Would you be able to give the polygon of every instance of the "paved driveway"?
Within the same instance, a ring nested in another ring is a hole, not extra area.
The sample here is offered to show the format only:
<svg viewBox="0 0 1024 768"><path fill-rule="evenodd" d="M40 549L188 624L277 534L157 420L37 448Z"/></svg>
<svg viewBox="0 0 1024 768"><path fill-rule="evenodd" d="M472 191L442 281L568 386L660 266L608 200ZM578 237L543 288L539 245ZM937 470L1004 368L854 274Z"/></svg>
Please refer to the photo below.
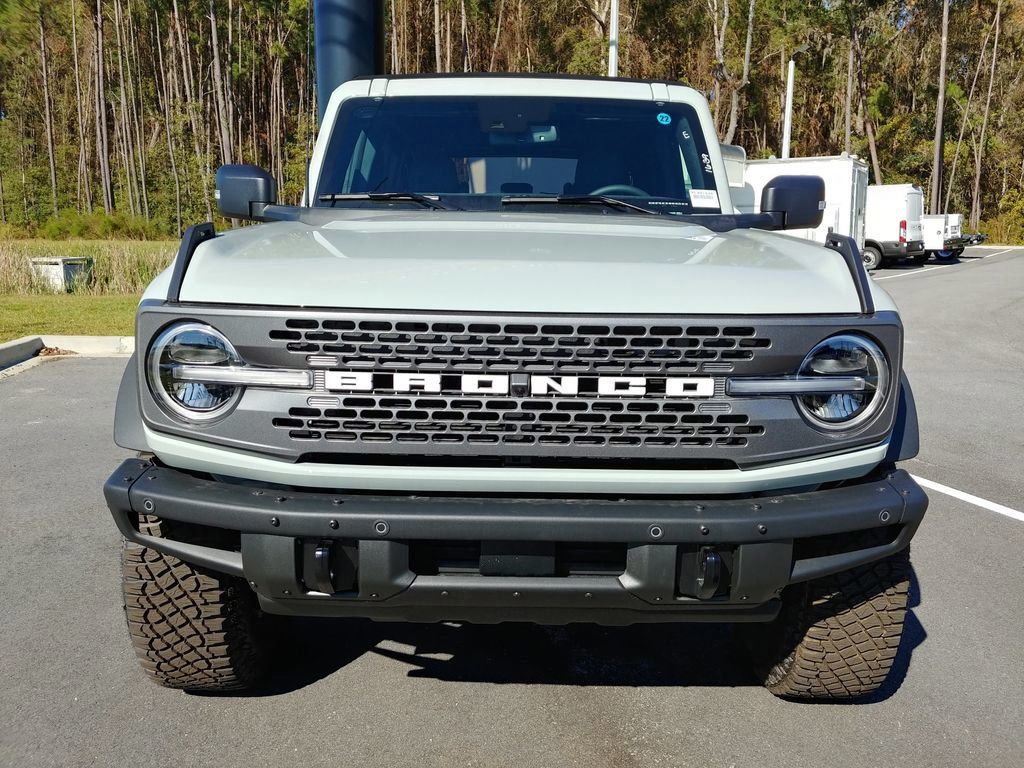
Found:
<svg viewBox="0 0 1024 768"><path fill-rule="evenodd" d="M242 697L195 696L161 689L144 680L130 651L119 606L118 537L101 499L101 483L124 454L110 442L110 423L123 360L61 359L0 382L0 764L14 766L259 766L828 766L1014 766L1024 764L1024 596L1024 522L938 491L914 546L916 589L895 683L870 704L808 705L780 702L747 678L727 627L692 625L624 628L442 625L414 626L322 621L295 621L285 639L291 653L262 695ZM923 430L922 456L906 466L921 477L1013 509L1024 509L1024 408L1021 403L1024 368L1024 251L970 250L958 265L883 270L875 275L901 306L908 329L906 365L915 389Z"/></svg>

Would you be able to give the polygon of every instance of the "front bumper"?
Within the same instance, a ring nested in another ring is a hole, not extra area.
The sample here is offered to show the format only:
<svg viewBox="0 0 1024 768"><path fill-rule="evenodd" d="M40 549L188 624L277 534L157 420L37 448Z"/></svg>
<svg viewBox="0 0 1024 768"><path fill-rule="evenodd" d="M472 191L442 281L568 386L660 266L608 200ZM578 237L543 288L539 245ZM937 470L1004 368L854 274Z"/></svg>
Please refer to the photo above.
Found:
<svg viewBox="0 0 1024 768"><path fill-rule="evenodd" d="M541 498L408 496L332 493L220 481L138 459L125 461L109 479L103 489L117 527L127 539L205 568L247 578L267 612L297 615L360 616L386 620L429 621L441 620L629 623L685 620L744 621L771 620L778 610L778 596L786 585L845 570L905 549L925 514L928 498L905 471L891 469L838 488L774 496L734 498ZM221 548L140 534L136 520L146 514L210 529L225 543ZM612 556L601 569L568 571L558 552L621 552L620 569ZM424 568L423 553L449 550L474 551L480 568L447 567L443 556ZM713 594L706 592L708 551L720 564ZM704 580L702 589L693 589L695 571Z"/></svg>

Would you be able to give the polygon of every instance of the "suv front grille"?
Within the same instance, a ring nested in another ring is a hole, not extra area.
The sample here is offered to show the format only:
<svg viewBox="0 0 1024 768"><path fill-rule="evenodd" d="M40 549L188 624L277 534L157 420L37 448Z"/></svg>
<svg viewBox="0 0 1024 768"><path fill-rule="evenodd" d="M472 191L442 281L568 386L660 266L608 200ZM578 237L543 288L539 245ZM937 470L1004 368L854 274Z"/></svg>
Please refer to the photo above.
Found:
<svg viewBox="0 0 1024 768"><path fill-rule="evenodd" d="M525 446L593 448L736 447L745 446L750 437L764 434L764 427L750 424L747 415L700 412L696 403L658 400L603 400L595 399L505 398L356 396L339 398L339 408L291 408L287 417L274 418L272 424L294 440L339 443L397 443L412 447L416 445Z"/></svg>
<svg viewBox="0 0 1024 768"><path fill-rule="evenodd" d="M691 373L699 370L729 372L737 361L752 361L759 350L770 348L771 340L748 326L686 325L645 322L599 323L445 322L290 318L268 332L270 342L284 344L290 353L323 357L323 364L354 370L402 370L498 373L502 372L631 374L652 373Z"/></svg>

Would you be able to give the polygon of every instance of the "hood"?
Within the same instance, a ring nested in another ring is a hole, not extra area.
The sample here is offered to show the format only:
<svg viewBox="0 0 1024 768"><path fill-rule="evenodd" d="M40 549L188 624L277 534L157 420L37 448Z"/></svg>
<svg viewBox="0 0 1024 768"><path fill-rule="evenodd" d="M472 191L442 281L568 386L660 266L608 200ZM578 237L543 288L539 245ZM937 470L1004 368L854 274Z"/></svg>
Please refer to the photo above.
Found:
<svg viewBox="0 0 1024 768"><path fill-rule="evenodd" d="M339 211L340 217L320 223L282 222L231 230L197 247L179 295L182 301L286 306L519 313L670 314L815 314L860 313L855 286L841 256L827 249L792 237L754 230L736 230L718 235L700 226L636 215L533 214Z"/></svg>

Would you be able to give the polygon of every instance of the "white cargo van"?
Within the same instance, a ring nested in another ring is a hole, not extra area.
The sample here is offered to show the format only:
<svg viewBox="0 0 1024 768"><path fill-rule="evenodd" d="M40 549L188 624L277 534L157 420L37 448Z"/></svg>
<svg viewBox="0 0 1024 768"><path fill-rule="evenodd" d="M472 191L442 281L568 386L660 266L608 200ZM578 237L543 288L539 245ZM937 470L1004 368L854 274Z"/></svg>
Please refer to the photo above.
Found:
<svg viewBox="0 0 1024 768"><path fill-rule="evenodd" d="M823 243L829 232L851 236L863 250L865 237L864 226L868 179L868 165L855 156L842 154L837 156L755 160L745 162L742 189L733 180L734 173L729 171L731 195L739 213L757 213L762 189L773 178L784 175L819 176L825 181L825 209L821 225L813 229L790 230L784 234ZM726 166L730 165L730 156L725 154Z"/></svg>
<svg viewBox="0 0 1024 768"><path fill-rule="evenodd" d="M941 259L955 258L962 253L967 243L962 235L962 214L938 214L922 216L923 239L926 258L933 255Z"/></svg>
<svg viewBox="0 0 1024 768"><path fill-rule="evenodd" d="M927 260L928 256L925 250L922 222L923 210L923 190L914 184L870 185L867 190L867 201L865 221L865 243L862 251L865 265L868 269L876 268L886 261L910 257L919 262Z"/></svg>

